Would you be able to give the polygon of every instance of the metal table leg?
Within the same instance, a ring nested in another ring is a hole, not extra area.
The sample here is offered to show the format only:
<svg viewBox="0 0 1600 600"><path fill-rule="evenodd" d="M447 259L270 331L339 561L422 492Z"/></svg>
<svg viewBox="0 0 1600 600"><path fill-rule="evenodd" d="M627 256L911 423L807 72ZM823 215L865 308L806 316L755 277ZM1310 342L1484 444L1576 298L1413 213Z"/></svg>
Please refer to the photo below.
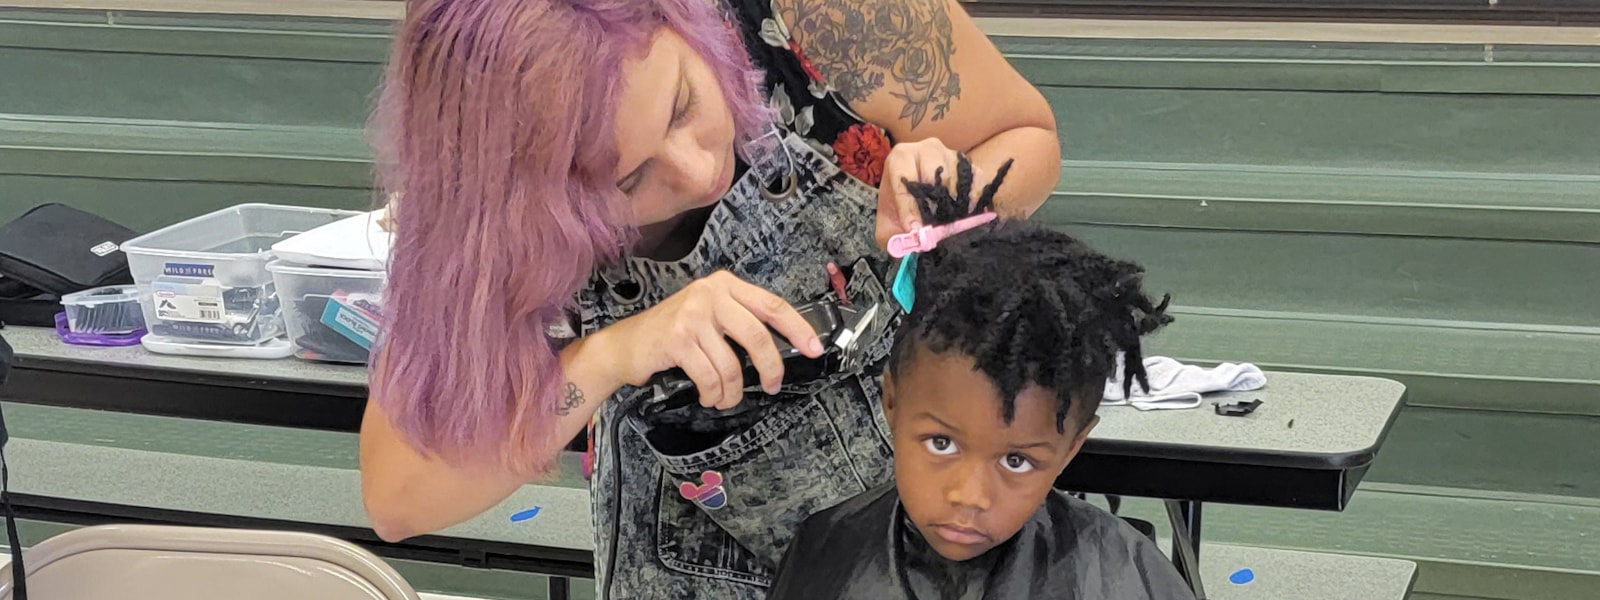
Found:
<svg viewBox="0 0 1600 600"><path fill-rule="evenodd" d="M1200 556L1201 545L1202 511L1201 503L1197 501L1183 501L1180 506L1180 511L1189 535L1189 541L1193 545L1194 555L1197 560Z"/></svg>
<svg viewBox="0 0 1600 600"><path fill-rule="evenodd" d="M1207 600L1200 575L1199 552L1201 517L1201 506L1199 502L1169 500L1165 502L1173 533L1173 561L1179 572L1190 586L1197 600Z"/></svg>

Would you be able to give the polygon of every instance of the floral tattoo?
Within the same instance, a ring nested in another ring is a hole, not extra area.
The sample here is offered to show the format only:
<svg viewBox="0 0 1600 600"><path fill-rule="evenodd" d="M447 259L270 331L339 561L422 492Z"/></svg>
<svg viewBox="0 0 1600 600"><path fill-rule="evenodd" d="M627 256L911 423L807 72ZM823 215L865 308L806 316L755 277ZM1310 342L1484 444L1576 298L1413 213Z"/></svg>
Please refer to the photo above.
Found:
<svg viewBox="0 0 1600 600"><path fill-rule="evenodd" d="M880 0L864 3L853 0L792 0L793 33L818 71L827 76L829 85L845 100L859 103L881 89L904 102L900 117L910 121L913 129L927 120L943 120L952 103L960 94L960 83L951 61L956 50L946 0Z"/></svg>
<svg viewBox="0 0 1600 600"><path fill-rule="evenodd" d="M585 396L576 384L568 382L565 387L564 396L561 404L556 407L556 414L563 416L570 414L573 409L583 404L585 400Z"/></svg>

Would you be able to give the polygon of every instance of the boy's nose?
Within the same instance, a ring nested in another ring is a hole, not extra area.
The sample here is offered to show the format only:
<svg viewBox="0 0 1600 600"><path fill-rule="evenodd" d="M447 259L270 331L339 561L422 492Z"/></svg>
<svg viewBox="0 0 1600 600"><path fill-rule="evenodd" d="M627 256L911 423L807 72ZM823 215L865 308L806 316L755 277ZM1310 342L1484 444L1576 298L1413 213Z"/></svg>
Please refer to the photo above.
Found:
<svg viewBox="0 0 1600 600"><path fill-rule="evenodd" d="M978 465L958 472L947 486L946 495L948 502L955 506L981 511L988 510L990 503L990 498L988 476L987 470Z"/></svg>

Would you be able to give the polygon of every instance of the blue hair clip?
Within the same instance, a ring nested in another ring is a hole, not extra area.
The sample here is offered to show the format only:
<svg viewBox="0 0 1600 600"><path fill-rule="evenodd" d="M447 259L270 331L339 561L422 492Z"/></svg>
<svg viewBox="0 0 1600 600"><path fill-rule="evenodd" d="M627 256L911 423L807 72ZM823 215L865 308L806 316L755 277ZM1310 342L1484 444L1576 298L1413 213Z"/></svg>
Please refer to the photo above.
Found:
<svg viewBox="0 0 1600 600"><path fill-rule="evenodd" d="M902 259L891 287L892 294L907 314L911 311L915 298L914 282L916 277L918 253L913 252L905 255Z"/></svg>

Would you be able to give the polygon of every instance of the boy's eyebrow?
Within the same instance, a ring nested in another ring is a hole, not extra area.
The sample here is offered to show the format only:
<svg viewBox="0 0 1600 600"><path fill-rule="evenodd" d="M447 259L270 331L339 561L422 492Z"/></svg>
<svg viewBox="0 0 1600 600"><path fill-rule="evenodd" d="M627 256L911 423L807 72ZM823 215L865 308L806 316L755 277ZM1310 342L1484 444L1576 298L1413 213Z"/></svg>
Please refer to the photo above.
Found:
<svg viewBox="0 0 1600 600"><path fill-rule="evenodd" d="M918 417L932 420L941 426L945 428L959 433L961 429L939 418L931 413L925 411L918 414Z"/></svg>
<svg viewBox="0 0 1600 600"><path fill-rule="evenodd" d="M1054 449L1056 443L1052 441L1038 441L1034 442L1013 445L1012 448L1016 450L1024 450L1036 448Z"/></svg>

